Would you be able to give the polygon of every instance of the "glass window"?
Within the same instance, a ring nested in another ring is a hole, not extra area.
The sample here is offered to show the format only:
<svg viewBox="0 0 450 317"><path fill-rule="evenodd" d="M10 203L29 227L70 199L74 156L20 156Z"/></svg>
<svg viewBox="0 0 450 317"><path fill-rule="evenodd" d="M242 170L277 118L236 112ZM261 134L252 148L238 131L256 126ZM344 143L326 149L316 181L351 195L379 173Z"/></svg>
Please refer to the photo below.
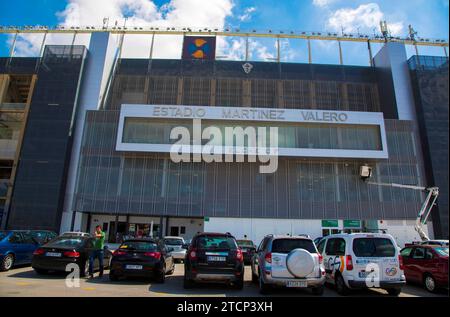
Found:
<svg viewBox="0 0 450 317"><path fill-rule="evenodd" d="M133 251L152 252L157 250L157 245L155 242L137 241L128 241L123 243L122 243L119 248L120 249L130 250Z"/></svg>
<svg viewBox="0 0 450 317"><path fill-rule="evenodd" d="M50 242L47 246L50 247L78 247L82 245L86 240L85 238L71 237L60 237Z"/></svg>
<svg viewBox="0 0 450 317"><path fill-rule="evenodd" d="M326 239L325 239L321 241L320 241L317 247L319 253L323 253L324 247L325 247Z"/></svg>
<svg viewBox="0 0 450 317"><path fill-rule="evenodd" d="M183 245L183 239L169 238L165 238L164 241L165 244L168 245L177 245L175 246Z"/></svg>
<svg viewBox="0 0 450 317"><path fill-rule="evenodd" d="M225 144L225 127L234 128L238 126L245 130L248 128L254 128L258 139L258 128L265 128L266 142L267 146L270 141L269 127L278 127L279 147L288 148L340 149L357 150L382 150L379 125L349 125L309 123L289 123L259 122L245 121L246 126L242 126L242 122L218 120L208 120L206 119L202 121L202 128L215 127L221 131L222 139L212 141L212 144ZM185 127L190 131L190 137L189 144L192 144L192 120L180 119L167 119L139 118L127 117L124 124L123 137L122 141L126 143L167 144L173 144L180 139L170 140L170 131L176 127ZM245 146L249 146L248 135L243 140ZM267 112L263 112L258 116L269 115L267 110L260 110ZM342 135L341 142L338 138L338 133ZM204 143L210 141L205 139L201 141ZM235 146L237 143L234 136L233 138Z"/></svg>
<svg viewBox="0 0 450 317"><path fill-rule="evenodd" d="M21 234L17 232L13 233L9 239L9 242L14 244L19 243L23 243L23 239Z"/></svg>
<svg viewBox="0 0 450 317"><path fill-rule="evenodd" d="M303 249L308 251L311 253L317 253L316 249L314 245L313 241L305 239L275 239L272 243L272 250L270 250L274 253L288 253L295 249Z"/></svg>
<svg viewBox="0 0 450 317"><path fill-rule="evenodd" d="M411 253L412 249L413 248L403 248L405 249L401 250L401 256L405 257L409 257Z"/></svg>
<svg viewBox="0 0 450 317"><path fill-rule="evenodd" d="M214 250L218 249L235 250L237 249L237 245L234 239L228 236L214 236L202 235L197 238L196 245L197 248L205 250Z"/></svg>
<svg viewBox="0 0 450 317"><path fill-rule="evenodd" d="M336 255L335 253L335 249L336 239L332 238L334 239L329 239L326 245L325 251L327 255Z"/></svg>
<svg viewBox="0 0 450 317"><path fill-rule="evenodd" d="M434 249L439 255L448 257L449 253L449 248L447 247L436 247L438 248L434 248Z"/></svg>
<svg viewBox="0 0 450 317"><path fill-rule="evenodd" d="M426 249L425 255L425 259L429 260L433 259L434 255L433 256L433 251L430 249Z"/></svg>
<svg viewBox="0 0 450 317"><path fill-rule="evenodd" d="M353 240L353 250L356 256L363 257L391 257L395 256L395 247L390 239L384 238L358 238Z"/></svg>
<svg viewBox="0 0 450 317"><path fill-rule="evenodd" d="M414 251L413 255L413 259L424 259L425 257L425 249L423 248L416 248Z"/></svg>

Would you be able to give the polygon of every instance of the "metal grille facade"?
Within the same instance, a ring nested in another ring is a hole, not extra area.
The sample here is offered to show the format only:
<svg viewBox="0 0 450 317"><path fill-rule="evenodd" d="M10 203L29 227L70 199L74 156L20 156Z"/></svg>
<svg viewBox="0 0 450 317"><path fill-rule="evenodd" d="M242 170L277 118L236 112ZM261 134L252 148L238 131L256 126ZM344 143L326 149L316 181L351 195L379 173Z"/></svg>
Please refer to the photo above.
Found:
<svg viewBox="0 0 450 317"><path fill-rule="evenodd" d="M412 122L389 119L385 120L388 143L389 159L376 161L344 159L279 158L277 173L271 174L259 174L259 163L172 163L167 154L115 152L120 103L187 104L219 106L246 106L280 108L380 111L380 101L375 70L369 67L355 67L304 65L297 64L274 66L255 63L253 72L247 75L243 71L239 62L206 62L184 65L187 61L154 60L150 72L145 60L122 60L120 68L113 81L113 89L104 110L87 112L75 199L77 212L165 216L257 217L262 218L312 219L415 219L421 200L421 194L415 191L366 184L359 178L359 167L367 162L374 167L374 181L425 185L421 173L421 163L417 159L418 142L414 136Z"/></svg>

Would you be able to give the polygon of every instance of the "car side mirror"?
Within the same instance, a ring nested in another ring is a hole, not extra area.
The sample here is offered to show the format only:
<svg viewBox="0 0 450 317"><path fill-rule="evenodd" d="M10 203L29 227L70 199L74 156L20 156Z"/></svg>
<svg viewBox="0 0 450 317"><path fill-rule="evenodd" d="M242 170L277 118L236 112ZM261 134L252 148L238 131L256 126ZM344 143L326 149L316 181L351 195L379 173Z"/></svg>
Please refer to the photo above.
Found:
<svg viewBox="0 0 450 317"><path fill-rule="evenodd" d="M187 244L184 244L183 243L182 248L187 250L188 249L188 245Z"/></svg>

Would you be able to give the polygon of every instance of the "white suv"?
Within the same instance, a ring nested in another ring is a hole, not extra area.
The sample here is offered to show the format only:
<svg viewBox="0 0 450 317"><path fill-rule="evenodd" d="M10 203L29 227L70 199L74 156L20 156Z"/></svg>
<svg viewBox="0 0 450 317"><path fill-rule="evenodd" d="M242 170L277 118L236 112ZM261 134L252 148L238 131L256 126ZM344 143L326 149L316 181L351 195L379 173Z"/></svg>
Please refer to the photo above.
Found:
<svg viewBox="0 0 450 317"><path fill-rule="evenodd" d="M403 267L403 262L394 238L390 234L372 233L353 233L351 234L335 234L324 237L319 243L317 247L323 258L326 274L326 280L328 283L335 284L339 294L344 295L348 294L350 289L367 288L382 288L387 290L390 295L397 296L401 293L401 288L406 282Z"/></svg>
<svg viewBox="0 0 450 317"><path fill-rule="evenodd" d="M270 290L271 286L277 286L293 288L311 288L314 295L322 295L324 290L325 276L325 270L322 261L322 257L318 252L314 243L310 238L303 236L283 236L267 235L262 241L252 260L251 266L252 270L252 282L259 282L260 292L266 295Z"/></svg>

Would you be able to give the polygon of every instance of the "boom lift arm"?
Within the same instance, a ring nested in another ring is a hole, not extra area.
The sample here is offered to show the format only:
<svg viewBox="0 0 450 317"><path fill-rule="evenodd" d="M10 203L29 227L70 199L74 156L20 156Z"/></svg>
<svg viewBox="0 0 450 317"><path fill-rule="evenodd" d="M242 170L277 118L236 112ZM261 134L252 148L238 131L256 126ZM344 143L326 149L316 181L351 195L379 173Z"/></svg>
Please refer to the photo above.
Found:
<svg viewBox="0 0 450 317"><path fill-rule="evenodd" d="M401 188L411 189L415 190L419 190L427 193L425 200L422 205L417 216L415 225L415 229L418 233L422 241L428 241L429 238L423 229L423 226L426 222L430 214L432 208L435 204L437 198L439 194L439 187L424 187L418 186L393 183L371 182L369 180L368 184L383 186L387 186Z"/></svg>

